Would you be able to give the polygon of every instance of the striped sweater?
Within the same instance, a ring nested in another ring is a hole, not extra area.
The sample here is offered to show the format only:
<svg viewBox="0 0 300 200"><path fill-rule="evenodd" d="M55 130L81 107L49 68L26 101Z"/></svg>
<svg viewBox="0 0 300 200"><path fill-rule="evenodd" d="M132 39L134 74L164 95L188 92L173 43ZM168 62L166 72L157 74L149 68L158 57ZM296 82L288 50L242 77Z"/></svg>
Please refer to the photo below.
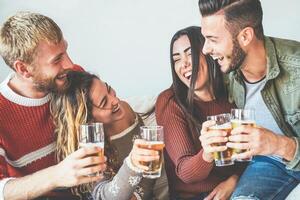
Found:
<svg viewBox="0 0 300 200"><path fill-rule="evenodd" d="M177 103L172 89L168 89L161 93L158 98L156 104L156 114L157 124L164 126L165 156L165 164L170 188L171 196L184 197L191 197L196 196L203 192L209 192L222 181L234 174L240 174L244 168L244 164L224 167L215 167L213 163L209 163L203 160L203 151L199 139L193 140L189 133L188 123L185 115L183 111ZM201 122L206 121L206 117L209 115L214 115L222 113L229 112L233 105L228 103L226 100L214 100L209 102L195 102L195 108Z"/></svg>
<svg viewBox="0 0 300 200"><path fill-rule="evenodd" d="M50 96L48 95L40 99L33 99L24 97L17 94L6 85L13 75L10 75L0 86L0 179L8 177L21 177L27 175L55 164L54 152L55 148L54 127L50 113L49 104Z"/></svg>

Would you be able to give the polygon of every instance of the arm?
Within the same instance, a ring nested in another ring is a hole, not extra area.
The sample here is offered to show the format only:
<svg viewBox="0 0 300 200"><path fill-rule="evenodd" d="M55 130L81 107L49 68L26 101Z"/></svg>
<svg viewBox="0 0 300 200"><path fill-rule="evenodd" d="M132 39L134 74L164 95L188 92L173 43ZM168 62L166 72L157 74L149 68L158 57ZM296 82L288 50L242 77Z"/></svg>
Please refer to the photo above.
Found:
<svg viewBox="0 0 300 200"><path fill-rule="evenodd" d="M140 164L140 161L151 161L159 159L159 155L157 151L153 150L146 149L140 148L140 145L145 145L147 144L144 140L136 139L133 146L132 150L128 157L125 160L123 164L117 173L111 181L107 179L98 183L95 187L93 191L93 195L94 199L115 199L122 200L122 199L126 200L131 198L135 196L139 196L138 191L136 193L135 191L138 185L142 179L142 174L143 170L147 170L149 168ZM144 188L145 194L153 190L151 183L150 187Z"/></svg>
<svg viewBox="0 0 300 200"><path fill-rule="evenodd" d="M153 193L154 199L165 200L166 200L170 199L169 194L169 190L167 177L164 165L163 164L161 175L162 176L157 179L156 178L153 188Z"/></svg>
<svg viewBox="0 0 300 200"><path fill-rule="evenodd" d="M120 200L124 199L125 200L130 199L134 197L134 192L137 186L140 182L142 178L142 172L132 164L129 155L125 160L123 164L116 175L110 180L106 178L106 179L97 183L93 190L92 195L94 199L104 200L109 199L109 200L114 199Z"/></svg>
<svg viewBox="0 0 300 200"><path fill-rule="evenodd" d="M168 99L162 96L159 96L156 105L156 113L157 123L164 126L164 136L165 146L166 150L175 166L177 175L183 182L187 183L191 183L202 180L206 179L210 173L213 167L213 163L205 161L202 156L203 152L203 149L197 150L189 134L189 130L188 125L185 119L185 116L180 108L173 99Z"/></svg>
<svg viewBox="0 0 300 200"><path fill-rule="evenodd" d="M233 175L229 177L229 178L222 182L217 185L214 189L205 199L206 200L221 199L225 199L223 200L229 199L234 190L239 179L240 178L236 175Z"/></svg>
<svg viewBox="0 0 300 200"><path fill-rule="evenodd" d="M25 176L21 178L12 179L5 184L3 194L4 192L4 199L14 200L15 199L31 199L36 198L56 188L61 187L70 187L85 183L97 181L103 177L97 176L93 177L87 176L94 172L103 171L105 167L104 161L105 162L104 158L96 157L92 157L88 155L100 152L98 148L93 147L91 148L82 148L71 154L64 160L60 163L56 165L39 171L33 174ZM90 165L94 165L93 167L89 167Z"/></svg>

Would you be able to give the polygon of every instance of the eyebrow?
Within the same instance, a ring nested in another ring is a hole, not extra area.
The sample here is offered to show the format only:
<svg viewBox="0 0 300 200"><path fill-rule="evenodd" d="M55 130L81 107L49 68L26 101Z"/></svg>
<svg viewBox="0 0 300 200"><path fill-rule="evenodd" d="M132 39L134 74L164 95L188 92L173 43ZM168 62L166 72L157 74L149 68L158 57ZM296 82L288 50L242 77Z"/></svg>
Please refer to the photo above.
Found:
<svg viewBox="0 0 300 200"><path fill-rule="evenodd" d="M186 48L184 51L185 53L192 48L190 47ZM179 53L173 53L172 56L174 56L181 55Z"/></svg>
<svg viewBox="0 0 300 200"><path fill-rule="evenodd" d="M219 37L209 35L204 38L211 39L217 39Z"/></svg>
<svg viewBox="0 0 300 200"><path fill-rule="evenodd" d="M51 63L53 63L60 59L62 58L60 57L62 57L64 53L61 53L59 54L52 59L51 58Z"/></svg>
<svg viewBox="0 0 300 200"><path fill-rule="evenodd" d="M96 107L101 108L101 106L106 99L107 101L107 96L105 95L101 100L98 106ZM111 89L111 88L105 81L105 85L108 92L109 93Z"/></svg>
<svg viewBox="0 0 300 200"><path fill-rule="evenodd" d="M51 58L51 63L53 63L60 59L61 59L61 58L64 54L64 52L62 52L60 53L52 59ZM65 49L67 50L68 46L68 42L64 40L65 41L63 41L65 45Z"/></svg>

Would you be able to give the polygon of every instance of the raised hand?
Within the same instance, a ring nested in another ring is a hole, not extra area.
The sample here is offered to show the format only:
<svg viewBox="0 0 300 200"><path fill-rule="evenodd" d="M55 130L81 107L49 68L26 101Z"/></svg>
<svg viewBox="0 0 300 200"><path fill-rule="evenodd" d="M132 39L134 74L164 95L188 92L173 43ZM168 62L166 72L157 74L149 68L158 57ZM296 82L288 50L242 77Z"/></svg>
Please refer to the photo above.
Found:
<svg viewBox="0 0 300 200"><path fill-rule="evenodd" d="M101 180L103 177L102 175L98 175L92 176L90 175L99 172L103 172L106 168L106 156L99 156L99 154L103 149L96 147L85 147L79 149L68 156L62 161L54 167L54 177L50 177L55 179L56 187L70 187L82 184Z"/></svg>
<svg viewBox="0 0 300 200"><path fill-rule="evenodd" d="M226 145L220 146L212 145L214 144L219 143L224 143L228 141L228 138L225 136L227 135L226 131L218 130L209 130L209 127L213 126L216 124L215 121L207 121L202 124L201 135L199 138L201 142L202 147L204 151L203 155L203 159L208 162L212 162L213 161L213 157L212 153L215 152L219 152L224 151L228 148L227 147Z"/></svg>
<svg viewBox="0 0 300 200"><path fill-rule="evenodd" d="M260 127L240 126L232 130L231 135L227 144L228 147L239 149L250 149L243 153L237 154L232 157L238 159L243 159L248 158L255 155L277 155L282 157L287 160L291 160L294 155L296 147L296 142L291 138L284 136L278 135L267 129Z"/></svg>
<svg viewBox="0 0 300 200"><path fill-rule="evenodd" d="M134 142L134 144L131 153L131 160L134 166L135 166L142 170L148 170L148 167L144 165L141 164L141 162L148 162L160 159L158 151L145 148L147 146L147 142L144 140L140 139L136 139Z"/></svg>

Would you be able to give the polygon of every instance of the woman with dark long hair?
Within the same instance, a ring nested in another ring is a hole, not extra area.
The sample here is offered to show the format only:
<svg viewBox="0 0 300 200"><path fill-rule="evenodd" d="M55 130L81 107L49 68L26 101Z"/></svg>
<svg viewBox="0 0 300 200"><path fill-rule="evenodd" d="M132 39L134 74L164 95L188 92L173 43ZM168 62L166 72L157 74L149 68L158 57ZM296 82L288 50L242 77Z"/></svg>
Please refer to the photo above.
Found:
<svg viewBox="0 0 300 200"><path fill-rule="evenodd" d="M96 200L115 199L121 200L138 199L168 199L168 187L166 175L163 170L161 177L157 179L146 179L142 177L142 172L145 168L145 166L140 165L140 161L149 161L159 159L158 151L142 149L138 146L146 142L139 139L140 127L143 123L141 117L132 110L128 103L119 99L116 95L115 91L107 84L94 75L86 72L78 72L72 71L67 74L66 86L63 93L57 94L53 94L51 101L51 110L56 127L55 132L57 136L57 157L58 161L62 160L68 155L75 151L79 148L79 140L78 131L81 124L93 122L102 122L104 127L105 137L105 144L104 151L107 158L107 170L104 174L104 179L97 183L81 185L78 187L72 188L72 192L85 199L91 197Z"/></svg>
<svg viewBox="0 0 300 200"><path fill-rule="evenodd" d="M243 166L238 165L223 167L215 167L213 161L211 153L207 150L205 145L202 146L199 139L201 128L201 124L206 120L207 116L228 112L235 106L228 103L221 73L218 64L209 56L202 55L202 50L205 40L201 34L201 27L188 27L175 33L171 41L170 48L170 57L173 82L171 87L160 94L157 100L156 107L156 113L157 123L164 126L165 132L165 160L171 195L172 199L213 199L228 199L233 191L239 176L243 169ZM211 140L201 141L206 144L211 144Z"/></svg>

